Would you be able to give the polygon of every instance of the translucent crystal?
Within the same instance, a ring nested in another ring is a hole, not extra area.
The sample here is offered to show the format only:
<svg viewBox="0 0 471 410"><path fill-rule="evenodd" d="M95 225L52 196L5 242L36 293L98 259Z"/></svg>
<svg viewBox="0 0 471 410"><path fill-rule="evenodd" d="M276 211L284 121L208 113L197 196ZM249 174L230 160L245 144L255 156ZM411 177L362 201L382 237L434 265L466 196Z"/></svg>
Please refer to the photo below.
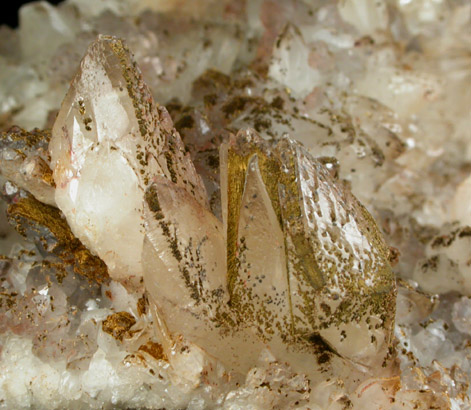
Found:
<svg viewBox="0 0 471 410"><path fill-rule="evenodd" d="M454 324L459 331L467 334L471 334L471 300L467 297L463 297L453 305L453 310L452 315Z"/></svg>
<svg viewBox="0 0 471 410"><path fill-rule="evenodd" d="M366 366L387 364L393 321L395 286L386 257L387 250L368 214L353 197L334 184L327 170L294 141L285 138L271 146L252 131L241 132L220 150L223 225L184 190L164 178L156 179L146 194L146 237L143 254L146 286L151 295L160 332L166 337L178 341L178 333L200 346L234 370L243 371L267 345L276 357L288 361L293 368L306 373L319 380L323 371L329 374L351 374L348 379L361 378ZM250 354L243 346L250 345Z"/></svg>
<svg viewBox="0 0 471 410"><path fill-rule="evenodd" d="M178 134L172 127L172 122L166 110L156 104L124 44L116 38L102 36L90 46L72 83L54 125L50 147L54 177L57 187L55 197L57 205L63 211L72 230L89 248L106 262L113 277L121 279L142 277L141 255L144 236L142 210L144 191L154 176L161 175L187 190L197 200L205 205L206 197L204 188L189 158L185 153Z"/></svg>
<svg viewBox="0 0 471 410"><path fill-rule="evenodd" d="M369 97L373 97L396 112L401 116L406 116L419 111L425 105L427 101L432 101L436 99L441 90L440 80L432 74L426 73L412 73L406 70L389 66L385 56L380 55L377 60L371 58L370 66L364 76L357 82L356 87L358 93Z"/></svg>
<svg viewBox="0 0 471 410"><path fill-rule="evenodd" d="M19 15L20 25L19 36L22 55L24 59L39 62L43 64L48 64L48 58L52 56L58 46L73 40L78 24L67 12L61 12L46 1L38 1L22 6ZM38 49L41 48L41 44L49 44L48 50L38 53Z"/></svg>
<svg viewBox="0 0 471 410"><path fill-rule="evenodd" d="M24 66L18 67L10 62L0 58L0 80L2 83L2 87L0 91L0 99L1 97L0 110L2 114L17 110L27 101L31 101L37 96L44 92L47 86L43 81L41 81L37 72L29 66ZM22 125L28 128L32 125L33 127L38 124L31 124L26 121Z"/></svg>
<svg viewBox="0 0 471 410"><path fill-rule="evenodd" d="M280 35L275 48L269 70L269 76L276 80L290 89L298 96L304 96L310 92L320 81L320 73L313 67L309 66L309 50L305 43L301 33L296 27L289 24Z"/></svg>
<svg viewBox="0 0 471 410"><path fill-rule="evenodd" d="M343 0L338 3L339 12L342 18L347 22L353 25L361 35L368 35L375 34L376 31L386 29L388 25L388 19L387 4L385 0Z"/></svg>
<svg viewBox="0 0 471 410"><path fill-rule="evenodd" d="M451 212L453 220L459 220L463 225L471 226L471 206L469 200L471 193L471 176L469 176L457 187L451 206Z"/></svg>
<svg viewBox="0 0 471 410"><path fill-rule="evenodd" d="M365 209L350 195L335 185L325 168L311 157L300 145L289 139L283 139L270 148L257 135L247 132L230 142L222 156L222 177L223 213L227 224L228 280L231 302L246 321L252 321L266 339L281 337L283 343L306 346L318 339L323 340L339 355L363 364L385 359L390 341L393 322L390 315L395 309L395 286L386 257L387 251ZM265 262L262 255L269 254L271 259Z"/></svg>
<svg viewBox="0 0 471 410"><path fill-rule="evenodd" d="M159 330L164 335L169 330L171 340L177 341L179 333L219 359L231 369L246 372L257 357L263 346L245 331L234 333L227 340L223 337L234 320L233 315L227 311L228 295L226 285L226 250L222 223L183 189L162 178L158 178L146 193L145 215L146 219L146 235L143 252L144 278L146 287L151 296L151 301L156 307L155 314L163 320ZM250 352L243 348L244 344L251 344ZM168 348L174 350L173 342L169 342ZM176 354L168 352L171 358Z"/></svg>

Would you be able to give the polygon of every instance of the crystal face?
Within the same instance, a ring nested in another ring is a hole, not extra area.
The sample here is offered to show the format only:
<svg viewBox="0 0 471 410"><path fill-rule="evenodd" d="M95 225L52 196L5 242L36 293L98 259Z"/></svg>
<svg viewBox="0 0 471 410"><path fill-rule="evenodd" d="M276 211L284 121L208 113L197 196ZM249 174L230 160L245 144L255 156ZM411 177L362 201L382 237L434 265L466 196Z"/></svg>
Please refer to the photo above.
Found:
<svg viewBox="0 0 471 410"><path fill-rule="evenodd" d="M250 315L265 334L273 333L273 328L282 329L280 337L286 342L302 343L315 335L325 340L340 356L367 363L390 343L393 321L395 285L387 259L387 249L369 214L358 202L335 184L325 167L315 160L295 141L283 138L271 146L250 133L229 142L228 152L223 153L222 172L226 173L227 195L223 194L223 204L227 204L228 287L231 295L231 303L243 312L244 321ZM278 237L274 247L263 250L268 238ZM277 256L274 260L275 266L267 265L262 255ZM264 224L257 210L269 218ZM273 279L271 272L281 270ZM260 305L259 312L252 305Z"/></svg>
<svg viewBox="0 0 471 410"><path fill-rule="evenodd" d="M0 223L0 408L268 409L469 409L471 386L469 213L471 102L471 6L466 1L274 0L221 1L67 0L57 7L40 2L23 6L17 31L0 25L0 141L1 207L5 216Z"/></svg>
<svg viewBox="0 0 471 410"><path fill-rule="evenodd" d="M186 188L201 202L205 201L205 191L188 157L185 153L179 137L165 108L156 105L138 69L134 68L128 52L120 39L100 37L88 50L73 81L53 127L50 146L51 162L57 187L55 197L58 206L64 213L72 229L86 245L106 262L113 278L124 279L142 276L141 256L144 231L142 224L142 202L144 193L152 177L161 175Z"/></svg>
<svg viewBox="0 0 471 410"><path fill-rule="evenodd" d="M315 372L316 355L315 348L319 340L331 348L317 355L334 360L348 359L359 365L386 364L392 336L395 306L395 283L387 259L387 249L371 217L355 198L337 187L325 167L317 162L295 141L285 138L271 144L263 141L253 130L237 134L221 147L221 191L224 226L185 191L160 177L146 193L146 231L147 245L144 250L146 286L171 333L181 333L222 360L241 365L241 359L231 343L238 343L242 333L248 340L254 334L285 360L292 360L292 366L306 372ZM232 349L221 351L221 345Z"/></svg>

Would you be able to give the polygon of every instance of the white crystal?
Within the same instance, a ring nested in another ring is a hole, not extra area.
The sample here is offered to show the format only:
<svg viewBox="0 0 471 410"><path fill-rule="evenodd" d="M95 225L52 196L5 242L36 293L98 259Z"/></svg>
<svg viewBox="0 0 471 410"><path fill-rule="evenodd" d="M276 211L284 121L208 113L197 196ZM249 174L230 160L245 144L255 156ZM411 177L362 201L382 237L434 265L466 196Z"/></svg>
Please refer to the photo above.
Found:
<svg viewBox="0 0 471 410"><path fill-rule="evenodd" d="M25 5L20 8L19 15L20 25L19 36L22 55L25 60L35 61L39 61L44 64L54 53L57 47L72 40L75 35L76 23L69 17L68 13L62 13L48 2L44 1L37 1ZM43 44L48 44L48 47L38 52L42 47Z"/></svg>
<svg viewBox="0 0 471 410"><path fill-rule="evenodd" d="M458 221L464 225L471 226L471 202L469 199L471 196L471 176L468 176L457 188L451 204L451 212L450 212L452 220Z"/></svg>
<svg viewBox="0 0 471 410"><path fill-rule="evenodd" d="M446 293L452 291L457 291L464 295L471 295L471 267L469 263L470 259L471 231L471 227L463 227L433 238L426 248L426 255L427 259L422 259L418 261L414 271L414 278L425 291L432 293Z"/></svg>
<svg viewBox="0 0 471 410"><path fill-rule="evenodd" d="M471 299L468 297L463 297L454 304L452 314L453 322L456 327L460 332L471 335Z"/></svg>
<svg viewBox="0 0 471 410"><path fill-rule="evenodd" d="M310 93L320 82L321 80L320 72L309 64L309 49L305 43L301 33L298 28L292 25L287 25L277 40L273 53L272 60L269 69L269 76L283 85L289 88L297 96L303 97Z"/></svg>
<svg viewBox="0 0 471 410"><path fill-rule="evenodd" d="M153 176L164 175L179 185L188 187L192 195L205 204L206 200L205 192L189 158L185 154L178 134L172 127L171 119L164 109L155 104L128 52L120 40L108 37L100 37L89 49L65 99L54 125L50 149L56 185L56 202L65 215L73 231L82 242L105 261L112 276L118 280L142 277L141 255L144 236L142 206L144 192Z"/></svg>
<svg viewBox="0 0 471 410"><path fill-rule="evenodd" d="M338 2L338 9L342 19L355 27L361 35L371 35L380 30L386 30L388 26L388 19L387 2L384 0L342 0Z"/></svg>
<svg viewBox="0 0 471 410"><path fill-rule="evenodd" d="M408 71L401 69L382 65L385 64L381 61L371 61L369 68L363 77L356 84L356 89L357 93L365 96L372 97L376 99L396 112L402 117L407 116L420 111L428 101L434 101L441 91L440 81L430 73L417 73Z"/></svg>

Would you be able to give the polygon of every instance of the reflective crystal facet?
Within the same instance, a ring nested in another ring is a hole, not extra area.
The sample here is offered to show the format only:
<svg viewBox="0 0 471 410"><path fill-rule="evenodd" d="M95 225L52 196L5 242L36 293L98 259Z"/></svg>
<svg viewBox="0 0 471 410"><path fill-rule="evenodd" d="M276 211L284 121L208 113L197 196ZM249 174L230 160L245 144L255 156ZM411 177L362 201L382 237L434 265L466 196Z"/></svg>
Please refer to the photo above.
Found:
<svg viewBox="0 0 471 410"><path fill-rule="evenodd" d="M222 172L226 172L227 193L223 190L223 205L227 204L228 287L231 294L231 300L244 320L251 320L267 340L275 333L288 345L292 344L308 350L310 340L319 338L329 345L336 354L364 365L387 358L393 324L391 313L395 310L395 284L387 258L388 251L370 215L347 190L334 183L326 168L314 159L295 141L285 138L271 144L265 142L248 130L229 142L223 155ZM265 264L262 255L269 255L270 262Z"/></svg>
<svg viewBox="0 0 471 410"><path fill-rule="evenodd" d="M189 192L199 203L206 204L205 191L166 110L155 103L127 49L121 40L112 37L100 36L89 48L71 85L54 125L50 147L54 177L57 187L55 197L57 205L64 213L74 233L95 253L107 263L112 277L121 279L142 277L141 253L144 236L142 208L144 193L154 176L163 176Z"/></svg>
<svg viewBox="0 0 471 410"><path fill-rule="evenodd" d="M324 371L330 374L351 374L350 379L366 377L368 366L385 366L389 358L395 307L395 283L387 259L388 251L370 215L347 190L333 181L328 170L305 151L300 144L288 138L269 143L262 140L253 130L240 132L221 148L220 156L223 224L182 188L164 178L156 179L146 194L146 239L144 248L145 282L163 326L162 332L170 331L170 339L181 334L236 370L241 370L266 347L299 371L309 374L317 380ZM241 339L252 348L240 358Z"/></svg>

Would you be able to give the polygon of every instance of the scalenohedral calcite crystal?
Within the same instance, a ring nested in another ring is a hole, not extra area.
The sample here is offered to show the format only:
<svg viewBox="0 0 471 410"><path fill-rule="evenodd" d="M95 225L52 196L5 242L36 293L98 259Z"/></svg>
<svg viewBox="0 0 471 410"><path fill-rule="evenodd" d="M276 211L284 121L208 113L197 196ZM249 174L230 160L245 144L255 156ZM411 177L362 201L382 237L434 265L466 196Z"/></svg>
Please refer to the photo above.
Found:
<svg viewBox="0 0 471 410"><path fill-rule="evenodd" d="M0 27L0 168L5 221L0 221L0 401L0 408L299 409L469 409L471 353L469 242L469 171L471 51L471 6L463 1L280 0L110 1L67 0L57 8L40 1L21 8L19 30Z"/></svg>
<svg viewBox="0 0 471 410"><path fill-rule="evenodd" d="M261 349L268 347L281 360L289 361L294 368L309 374L321 372L353 378L356 366L368 375L368 367L387 368L390 357L395 307L395 283L387 259L388 251L368 212L349 194L336 185L323 165L317 162L295 141L286 138L272 143L265 142L252 130L233 136L221 152L223 230L220 222L184 191L167 180L158 179L146 194L147 232L148 244L144 251L146 285L171 332L185 335L224 361L239 369L247 369ZM260 342L251 342L255 334ZM362 378L356 373L357 382Z"/></svg>
<svg viewBox="0 0 471 410"><path fill-rule="evenodd" d="M142 204L144 192L153 176L162 175L178 185L184 187L201 202L206 202L206 194L199 177L196 173L165 108L156 105L149 90L121 40L109 37L100 37L88 50L55 121L50 144L51 162L57 187L54 195L58 206L64 213L72 228L91 250L100 256L108 264L112 278L129 279L142 277L141 256L144 233L142 222Z"/></svg>

